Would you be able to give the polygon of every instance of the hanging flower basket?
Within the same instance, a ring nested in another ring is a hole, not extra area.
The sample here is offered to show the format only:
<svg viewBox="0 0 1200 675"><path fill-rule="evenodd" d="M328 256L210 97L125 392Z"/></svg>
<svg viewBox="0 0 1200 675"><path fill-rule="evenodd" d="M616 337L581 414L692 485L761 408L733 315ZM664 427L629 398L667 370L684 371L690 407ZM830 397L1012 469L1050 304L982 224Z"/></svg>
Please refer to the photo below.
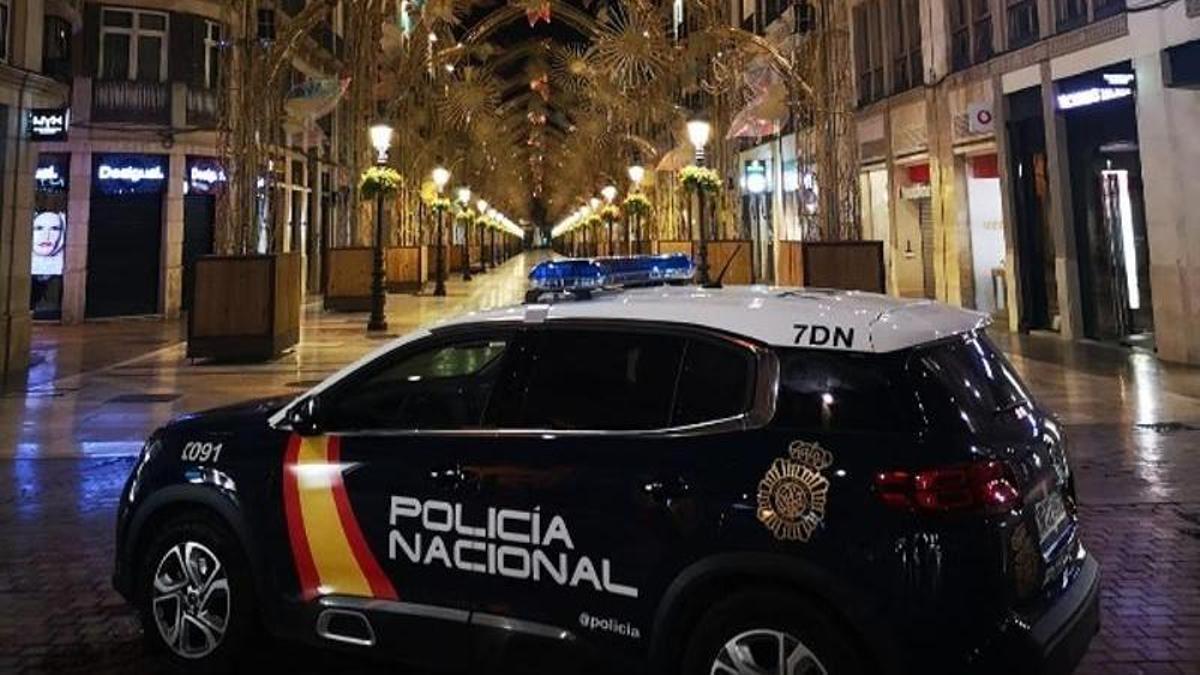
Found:
<svg viewBox="0 0 1200 675"><path fill-rule="evenodd" d="M448 198L442 197L436 197L428 204L432 213L436 214L449 211L452 207L452 203Z"/></svg>
<svg viewBox="0 0 1200 675"><path fill-rule="evenodd" d="M600 217L604 222L609 224L614 223L620 220L621 214L620 209L613 205L606 205L601 210Z"/></svg>
<svg viewBox="0 0 1200 675"><path fill-rule="evenodd" d="M459 210L456 216L456 220L464 224L473 224L478 222L477 215L473 209L468 208Z"/></svg>
<svg viewBox="0 0 1200 675"><path fill-rule="evenodd" d="M583 223L587 226L595 228L603 225L603 222L600 216L596 214L590 214Z"/></svg>
<svg viewBox="0 0 1200 675"><path fill-rule="evenodd" d="M706 193L713 193L719 190L721 186L721 179L717 172L709 168L690 165L681 170L679 177L681 184L688 190Z"/></svg>
<svg viewBox="0 0 1200 675"><path fill-rule="evenodd" d="M359 187L361 196L364 200L373 200L380 196L387 197L394 195L400 188L402 182L402 178L398 171L389 167L374 166L369 168L362 174Z"/></svg>
<svg viewBox="0 0 1200 675"><path fill-rule="evenodd" d="M650 200L642 194L635 193L628 196L624 201L623 206L626 214L632 216L640 216L648 214L652 208Z"/></svg>

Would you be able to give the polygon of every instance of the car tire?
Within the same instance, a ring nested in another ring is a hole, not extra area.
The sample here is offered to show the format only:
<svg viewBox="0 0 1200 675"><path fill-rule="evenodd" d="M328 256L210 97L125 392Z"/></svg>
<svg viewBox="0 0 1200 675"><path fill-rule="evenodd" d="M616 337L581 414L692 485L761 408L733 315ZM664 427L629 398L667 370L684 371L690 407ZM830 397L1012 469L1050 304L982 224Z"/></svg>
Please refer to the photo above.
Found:
<svg viewBox="0 0 1200 675"><path fill-rule="evenodd" d="M242 648L254 631L256 623L252 582L240 545L228 528L214 518L201 513L177 516L163 524L143 550L137 579L140 617L146 641L151 651L165 656L173 666L182 671L211 673L231 671Z"/></svg>
<svg viewBox="0 0 1200 675"><path fill-rule="evenodd" d="M858 675L865 672L850 639L829 619L798 594L782 589L765 588L740 592L716 603L701 616L688 641L682 660L681 675L739 675L744 672L762 672L784 675ZM779 654L784 654L783 665L791 667L780 668Z"/></svg>

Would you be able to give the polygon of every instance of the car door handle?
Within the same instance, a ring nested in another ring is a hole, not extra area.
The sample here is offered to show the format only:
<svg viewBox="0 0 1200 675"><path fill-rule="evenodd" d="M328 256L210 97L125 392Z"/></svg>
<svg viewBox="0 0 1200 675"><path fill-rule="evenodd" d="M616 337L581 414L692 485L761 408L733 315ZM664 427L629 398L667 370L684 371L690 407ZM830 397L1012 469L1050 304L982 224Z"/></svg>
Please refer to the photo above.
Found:
<svg viewBox="0 0 1200 675"><path fill-rule="evenodd" d="M687 496L691 489L689 484L681 477L673 477L656 479L646 483L643 487L644 492L656 501L662 502Z"/></svg>

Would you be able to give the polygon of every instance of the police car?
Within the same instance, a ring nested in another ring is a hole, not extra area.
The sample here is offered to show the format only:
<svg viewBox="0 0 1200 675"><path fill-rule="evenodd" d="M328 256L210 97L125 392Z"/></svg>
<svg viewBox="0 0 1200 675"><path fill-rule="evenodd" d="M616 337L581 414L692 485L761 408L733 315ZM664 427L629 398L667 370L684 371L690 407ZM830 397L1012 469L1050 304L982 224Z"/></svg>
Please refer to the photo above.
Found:
<svg viewBox="0 0 1200 675"><path fill-rule="evenodd" d="M1098 567L1078 537L1075 492L1062 428L1035 400L986 336L981 315L937 304L848 291L673 285L691 276L690 260L667 257L542 262L525 305L470 314L396 340L294 400L254 402L180 418L150 436L122 495L114 586L141 611L147 638L183 668L225 668L262 628L276 636L450 669L505 662L545 673L571 673L598 659L614 671L665 674L1070 672L1098 627Z"/></svg>

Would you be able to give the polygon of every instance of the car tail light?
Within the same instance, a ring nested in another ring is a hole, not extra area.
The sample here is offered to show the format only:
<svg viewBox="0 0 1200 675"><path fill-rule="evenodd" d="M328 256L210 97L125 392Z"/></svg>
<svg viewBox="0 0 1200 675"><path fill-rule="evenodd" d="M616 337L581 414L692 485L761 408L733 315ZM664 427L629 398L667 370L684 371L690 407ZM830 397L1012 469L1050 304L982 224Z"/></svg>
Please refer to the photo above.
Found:
<svg viewBox="0 0 1200 675"><path fill-rule="evenodd" d="M929 513L973 511L1001 512L1016 506L1020 496L1011 472L1002 461L985 461L975 463L913 471L903 470L886 471L876 474L874 481L877 495L886 506L897 509Z"/></svg>

